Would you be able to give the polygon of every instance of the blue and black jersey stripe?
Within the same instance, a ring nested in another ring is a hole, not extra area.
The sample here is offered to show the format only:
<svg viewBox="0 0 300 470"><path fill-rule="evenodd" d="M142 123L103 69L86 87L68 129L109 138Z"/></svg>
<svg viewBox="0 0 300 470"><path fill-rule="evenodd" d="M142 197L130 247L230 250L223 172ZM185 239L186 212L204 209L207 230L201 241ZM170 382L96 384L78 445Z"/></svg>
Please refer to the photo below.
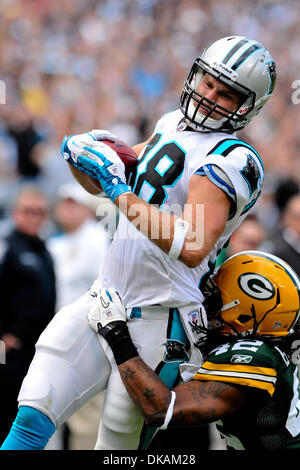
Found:
<svg viewBox="0 0 300 470"><path fill-rule="evenodd" d="M217 154L222 155L225 157L236 148L239 147L244 147L252 151L257 157L264 171L264 166L262 161L257 151L250 145L244 142L237 139L224 139L219 142L216 145L207 155L208 156L213 154Z"/></svg>

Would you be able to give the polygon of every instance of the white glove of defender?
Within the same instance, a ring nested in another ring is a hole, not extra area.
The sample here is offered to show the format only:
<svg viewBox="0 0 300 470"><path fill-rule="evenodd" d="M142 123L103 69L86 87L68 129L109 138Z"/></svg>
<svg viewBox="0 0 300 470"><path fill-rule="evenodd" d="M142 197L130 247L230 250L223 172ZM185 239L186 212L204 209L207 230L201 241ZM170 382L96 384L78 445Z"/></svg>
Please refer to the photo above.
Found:
<svg viewBox="0 0 300 470"><path fill-rule="evenodd" d="M106 326L110 323L117 321L121 321L126 322L126 312L122 302L119 295L115 289L111 288L107 289L99 285L99 289L95 292L93 289L93 294L94 298L90 305L88 312L88 320L92 328L98 333L98 324L101 329Z"/></svg>

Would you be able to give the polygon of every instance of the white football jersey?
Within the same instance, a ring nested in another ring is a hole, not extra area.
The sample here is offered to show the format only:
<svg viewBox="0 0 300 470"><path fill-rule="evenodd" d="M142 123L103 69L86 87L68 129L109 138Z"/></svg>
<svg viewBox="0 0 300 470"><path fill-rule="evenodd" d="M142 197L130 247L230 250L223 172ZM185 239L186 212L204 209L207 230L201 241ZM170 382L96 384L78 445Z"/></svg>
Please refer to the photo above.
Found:
<svg viewBox="0 0 300 470"><path fill-rule="evenodd" d="M184 125L182 112L178 109L164 115L157 123L152 140L139 157L135 171L131 176L130 183L135 194L152 204L157 205L161 211L172 211L179 215L178 208L183 211L188 195L190 177L196 174L205 175L218 186L223 189L232 201L232 207L225 229L212 250L197 268L189 268L179 260L173 261L150 240L143 235L121 214L118 227L103 268L101 276L102 281L115 287L121 296L127 308L151 305L162 305L170 307L179 307L191 304L198 304L202 302L201 284L214 269L217 256L228 241L232 233L241 223L257 199L261 191L264 177L263 165L257 152L249 145L239 140L235 134L195 132Z"/></svg>

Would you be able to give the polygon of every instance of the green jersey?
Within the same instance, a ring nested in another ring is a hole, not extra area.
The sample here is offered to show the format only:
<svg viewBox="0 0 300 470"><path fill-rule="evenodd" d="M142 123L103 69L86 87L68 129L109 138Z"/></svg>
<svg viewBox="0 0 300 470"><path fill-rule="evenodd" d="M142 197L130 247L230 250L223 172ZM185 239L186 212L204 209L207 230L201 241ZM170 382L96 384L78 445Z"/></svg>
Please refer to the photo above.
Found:
<svg viewBox="0 0 300 470"><path fill-rule="evenodd" d="M248 398L244 406L237 411L217 422L217 426L220 433L226 440L228 449L244 450L259 449L265 450L290 449L300 449L300 411L298 367L291 362L285 353L276 346L254 339L252 339L225 343L210 352L202 366L195 376L195 380L209 380L226 382L235 385L242 386Z"/></svg>

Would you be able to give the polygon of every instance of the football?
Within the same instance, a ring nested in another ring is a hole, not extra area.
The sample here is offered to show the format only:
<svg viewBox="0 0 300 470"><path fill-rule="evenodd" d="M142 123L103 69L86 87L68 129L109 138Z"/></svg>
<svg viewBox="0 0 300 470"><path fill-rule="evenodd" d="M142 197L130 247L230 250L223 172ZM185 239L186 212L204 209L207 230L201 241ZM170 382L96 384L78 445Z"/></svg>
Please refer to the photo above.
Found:
<svg viewBox="0 0 300 470"><path fill-rule="evenodd" d="M119 156L125 166L125 173L127 181L130 173L135 166L137 162L137 156L134 151L133 148L120 139L117 139L113 142L106 140L102 140L103 143L111 147ZM75 168L70 164L69 165L70 169L73 175L79 184L88 192L93 195L98 194L102 191L101 185L97 180L90 176L86 175Z"/></svg>

